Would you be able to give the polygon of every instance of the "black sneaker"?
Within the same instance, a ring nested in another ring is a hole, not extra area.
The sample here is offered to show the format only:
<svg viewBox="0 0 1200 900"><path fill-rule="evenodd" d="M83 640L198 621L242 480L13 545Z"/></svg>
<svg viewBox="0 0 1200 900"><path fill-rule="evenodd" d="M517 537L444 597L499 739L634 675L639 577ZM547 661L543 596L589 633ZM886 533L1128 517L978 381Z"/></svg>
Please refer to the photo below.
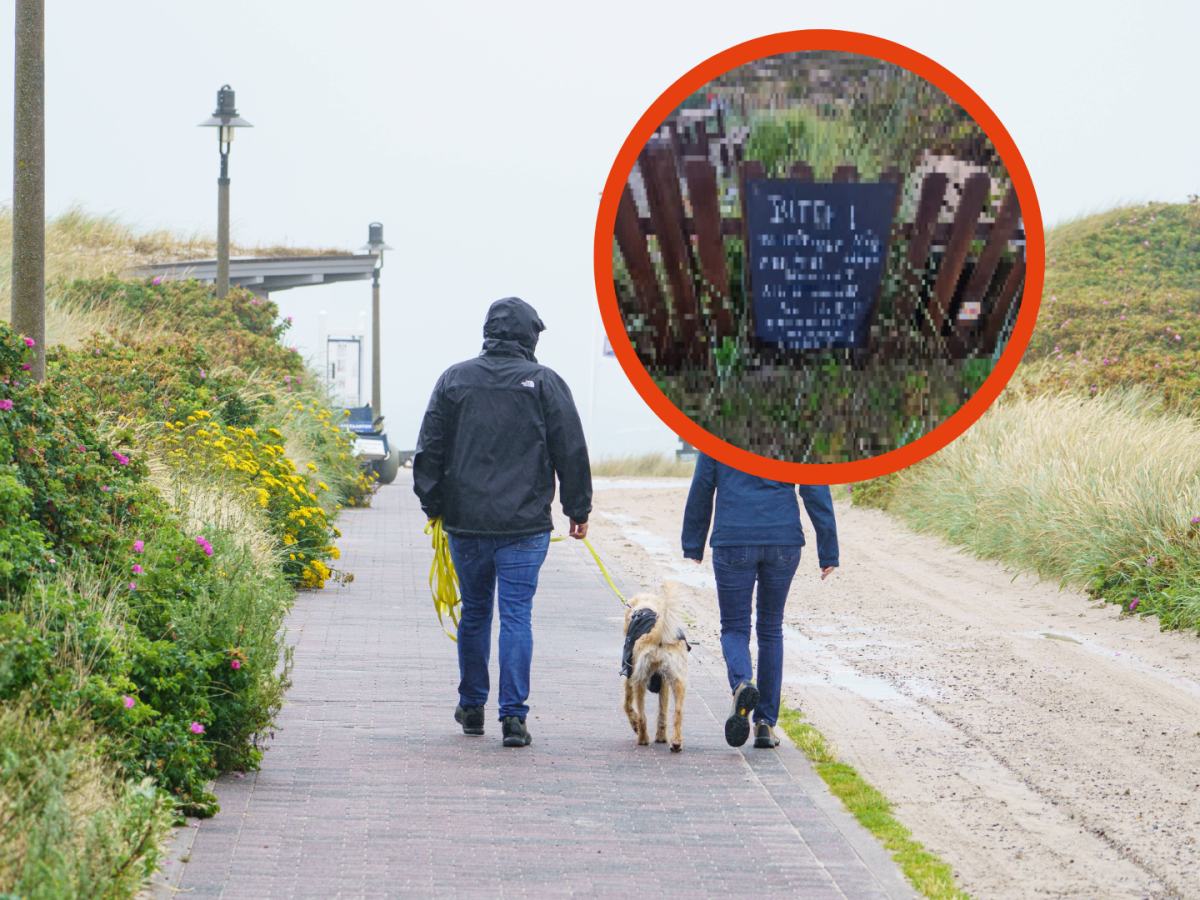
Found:
<svg viewBox="0 0 1200 900"><path fill-rule="evenodd" d="M503 747L521 747L528 746L532 740L525 724L525 720L515 716L507 716L502 719Z"/></svg>
<svg viewBox="0 0 1200 900"><path fill-rule="evenodd" d="M463 733L467 735L484 735L484 707L464 707L460 705L455 708L454 720L462 725Z"/></svg>
<svg viewBox="0 0 1200 900"><path fill-rule="evenodd" d="M730 746L737 747L744 745L748 738L751 729L749 717L759 702L760 694L753 682L744 682L735 689L733 696L733 708L725 724L725 734L727 742Z"/></svg>
<svg viewBox="0 0 1200 900"><path fill-rule="evenodd" d="M780 743L780 739L774 734L774 727L764 722L758 722L756 728L756 738L754 744L754 748L765 749L773 749L778 747Z"/></svg>

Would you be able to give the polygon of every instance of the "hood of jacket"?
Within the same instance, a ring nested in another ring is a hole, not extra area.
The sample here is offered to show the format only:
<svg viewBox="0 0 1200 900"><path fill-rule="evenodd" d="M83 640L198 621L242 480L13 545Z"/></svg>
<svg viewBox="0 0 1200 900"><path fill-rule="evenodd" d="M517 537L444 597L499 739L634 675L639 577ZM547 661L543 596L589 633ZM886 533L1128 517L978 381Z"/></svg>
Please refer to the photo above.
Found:
<svg viewBox="0 0 1200 900"><path fill-rule="evenodd" d="M503 355L518 355L535 362L534 354L540 333L546 328L534 308L520 298L510 297L495 301L489 309L483 331L485 339L483 349L484 354Z"/></svg>

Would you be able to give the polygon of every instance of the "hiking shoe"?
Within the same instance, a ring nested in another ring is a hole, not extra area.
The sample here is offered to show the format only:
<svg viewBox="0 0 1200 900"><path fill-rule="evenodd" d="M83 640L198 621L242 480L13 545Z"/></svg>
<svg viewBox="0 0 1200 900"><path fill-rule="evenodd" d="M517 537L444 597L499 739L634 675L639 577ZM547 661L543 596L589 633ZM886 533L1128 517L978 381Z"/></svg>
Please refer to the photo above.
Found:
<svg viewBox="0 0 1200 900"><path fill-rule="evenodd" d="M725 736L728 744L733 747L740 747L746 743L751 729L749 717L759 701L760 694L753 682L744 682L735 689L733 696L733 708L725 724Z"/></svg>
<svg viewBox="0 0 1200 900"><path fill-rule="evenodd" d="M532 739L525 725L525 721L516 716L507 716L502 719L503 747L521 747L528 746Z"/></svg>
<svg viewBox="0 0 1200 900"><path fill-rule="evenodd" d="M774 734L774 727L764 722L758 722L756 728L756 738L754 744L754 748L765 749L775 749L780 743L780 739Z"/></svg>
<svg viewBox="0 0 1200 900"><path fill-rule="evenodd" d="M460 705L455 708L454 720L461 724L465 735L484 735L484 707L464 707Z"/></svg>

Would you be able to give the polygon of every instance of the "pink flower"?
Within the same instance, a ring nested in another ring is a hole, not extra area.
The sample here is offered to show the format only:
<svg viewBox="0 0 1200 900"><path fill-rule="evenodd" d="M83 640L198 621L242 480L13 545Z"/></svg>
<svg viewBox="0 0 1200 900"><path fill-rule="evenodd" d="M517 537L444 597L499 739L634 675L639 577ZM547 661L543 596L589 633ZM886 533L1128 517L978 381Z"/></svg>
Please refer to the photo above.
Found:
<svg viewBox="0 0 1200 900"><path fill-rule="evenodd" d="M7 399L0 399L0 409L5 411L13 409L13 400L5 398Z"/></svg>
<svg viewBox="0 0 1200 900"><path fill-rule="evenodd" d="M178 563L182 562L181 561L181 557L177 556L176 555L175 560Z"/></svg>
<svg viewBox="0 0 1200 900"><path fill-rule="evenodd" d="M158 286L162 280L161 276L156 276L152 281L152 286Z"/></svg>
<svg viewBox="0 0 1200 900"><path fill-rule="evenodd" d="M1190 520L1192 524L1196 524L1200 523L1200 517L1194 517Z"/></svg>
<svg viewBox="0 0 1200 900"><path fill-rule="evenodd" d="M119 463L123 465L129 465L131 461L129 457L114 450L112 451L112 455L116 460Z"/></svg>
<svg viewBox="0 0 1200 900"><path fill-rule="evenodd" d="M139 564L134 564L132 568L133 573L139 575L144 573L143 567Z"/></svg>
<svg viewBox="0 0 1200 900"><path fill-rule="evenodd" d="M78 445L77 450L80 452L86 452L86 448L82 445Z"/></svg>
<svg viewBox="0 0 1200 900"><path fill-rule="evenodd" d="M199 374L200 378L207 378L206 374L203 369L200 369Z"/></svg>
<svg viewBox="0 0 1200 900"><path fill-rule="evenodd" d="M31 365L27 363L20 365L20 369L23 371L30 371L31 369Z"/></svg>
<svg viewBox="0 0 1200 900"><path fill-rule="evenodd" d="M31 348L36 345L36 341L32 338L26 337L24 341L27 348Z"/></svg>
<svg viewBox="0 0 1200 900"><path fill-rule="evenodd" d="M137 586L135 582L130 582L128 586L128 590L132 591L136 590Z"/></svg>
<svg viewBox="0 0 1200 900"><path fill-rule="evenodd" d="M1129 605L1129 608L1131 611L1136 609L1140 601L1138 599L1134 599Z"/></svg>
<svg viewBox="0 0 1200 900"><path fill-rule="evenodd" d="M291 376L289 375L285 375L284 379L285 383L290 383L291 381Z"/></svg>
<svg viewBox="0 0 1200 900"><path fill-rule="evenodd" d="M241 661L234 658L231 662L231 668L235 670L240 669L241 665Z"/></svg>
<svg viewBox="0 0 1200 900"><path fill-rule="evenodd" d="M110 490L109 486L101 486L101 490L106 492Z"/></svg>
<svg viewBox="0 0 1200 900"><path fill-rule="evenodd" d="M133 697L126 695L122 695L122 698L125 708L132 708L136 705L136 701Z"/></svg>
<svg viewBox="0 0 1200 900"><path fill-rule="evenodd" d="M203 734L205 729L203 725L197 722L192 722L190 728L193 733L198 735Z"/></svg>
<svg viewBox="0 0 1200 900"><path fill-rule="evenodd" d="M139 539L134 542L133 547L134 552L140 553L144 552L144 541Z"/></svg>

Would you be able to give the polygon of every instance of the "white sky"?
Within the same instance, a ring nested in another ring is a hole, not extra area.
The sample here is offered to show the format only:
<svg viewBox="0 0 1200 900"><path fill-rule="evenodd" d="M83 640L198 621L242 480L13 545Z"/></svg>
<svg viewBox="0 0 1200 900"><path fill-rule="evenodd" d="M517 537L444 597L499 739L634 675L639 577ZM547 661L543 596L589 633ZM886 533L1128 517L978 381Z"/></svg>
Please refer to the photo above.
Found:
<svg viewBox="0 0 1200 900"><path fill-rule="evenodd" d="M858 2L510 4L343 2L50 0L47 23L47 211L54 213L77 201L98 212L114 211L141 226L214 231L218 159L213 131L195 126L214 109L216 89L226 81L236 89L239 112L256 127L238 133L231 159L234 240L355 249L365 242L368 222L381 220L392 251L383 274L383 404L394 444L411 449L430 390L442 369L479 351L483 313L496 298L517 294L534 305L548 325L537 355L568 379L585 422L588 416L590 338L595 301L591 253L599 192L619 146L641 113L670 83L704 58L751 37L805 27L864 31L905 44L943 64L975 89L1003 120L1029 164L1047 223L1128 200L1181 201L1200 190L1200 123L1195 98L1200 5L1193 2L1014 2L980 5L986 16L957 3ZM676 440L630 389L614 359L599 365L593 453L672 449ZM272 295L297 322L291 342L313 352L317 342L317 310L328 309L331 327L353 327L370 302L368 282L290 290ZM0 46L0 119L12 121L12 33ZM11 129L0 129L0 156L11 159ZM0 20L13 22L13 2L0 2Z"/></svg>

